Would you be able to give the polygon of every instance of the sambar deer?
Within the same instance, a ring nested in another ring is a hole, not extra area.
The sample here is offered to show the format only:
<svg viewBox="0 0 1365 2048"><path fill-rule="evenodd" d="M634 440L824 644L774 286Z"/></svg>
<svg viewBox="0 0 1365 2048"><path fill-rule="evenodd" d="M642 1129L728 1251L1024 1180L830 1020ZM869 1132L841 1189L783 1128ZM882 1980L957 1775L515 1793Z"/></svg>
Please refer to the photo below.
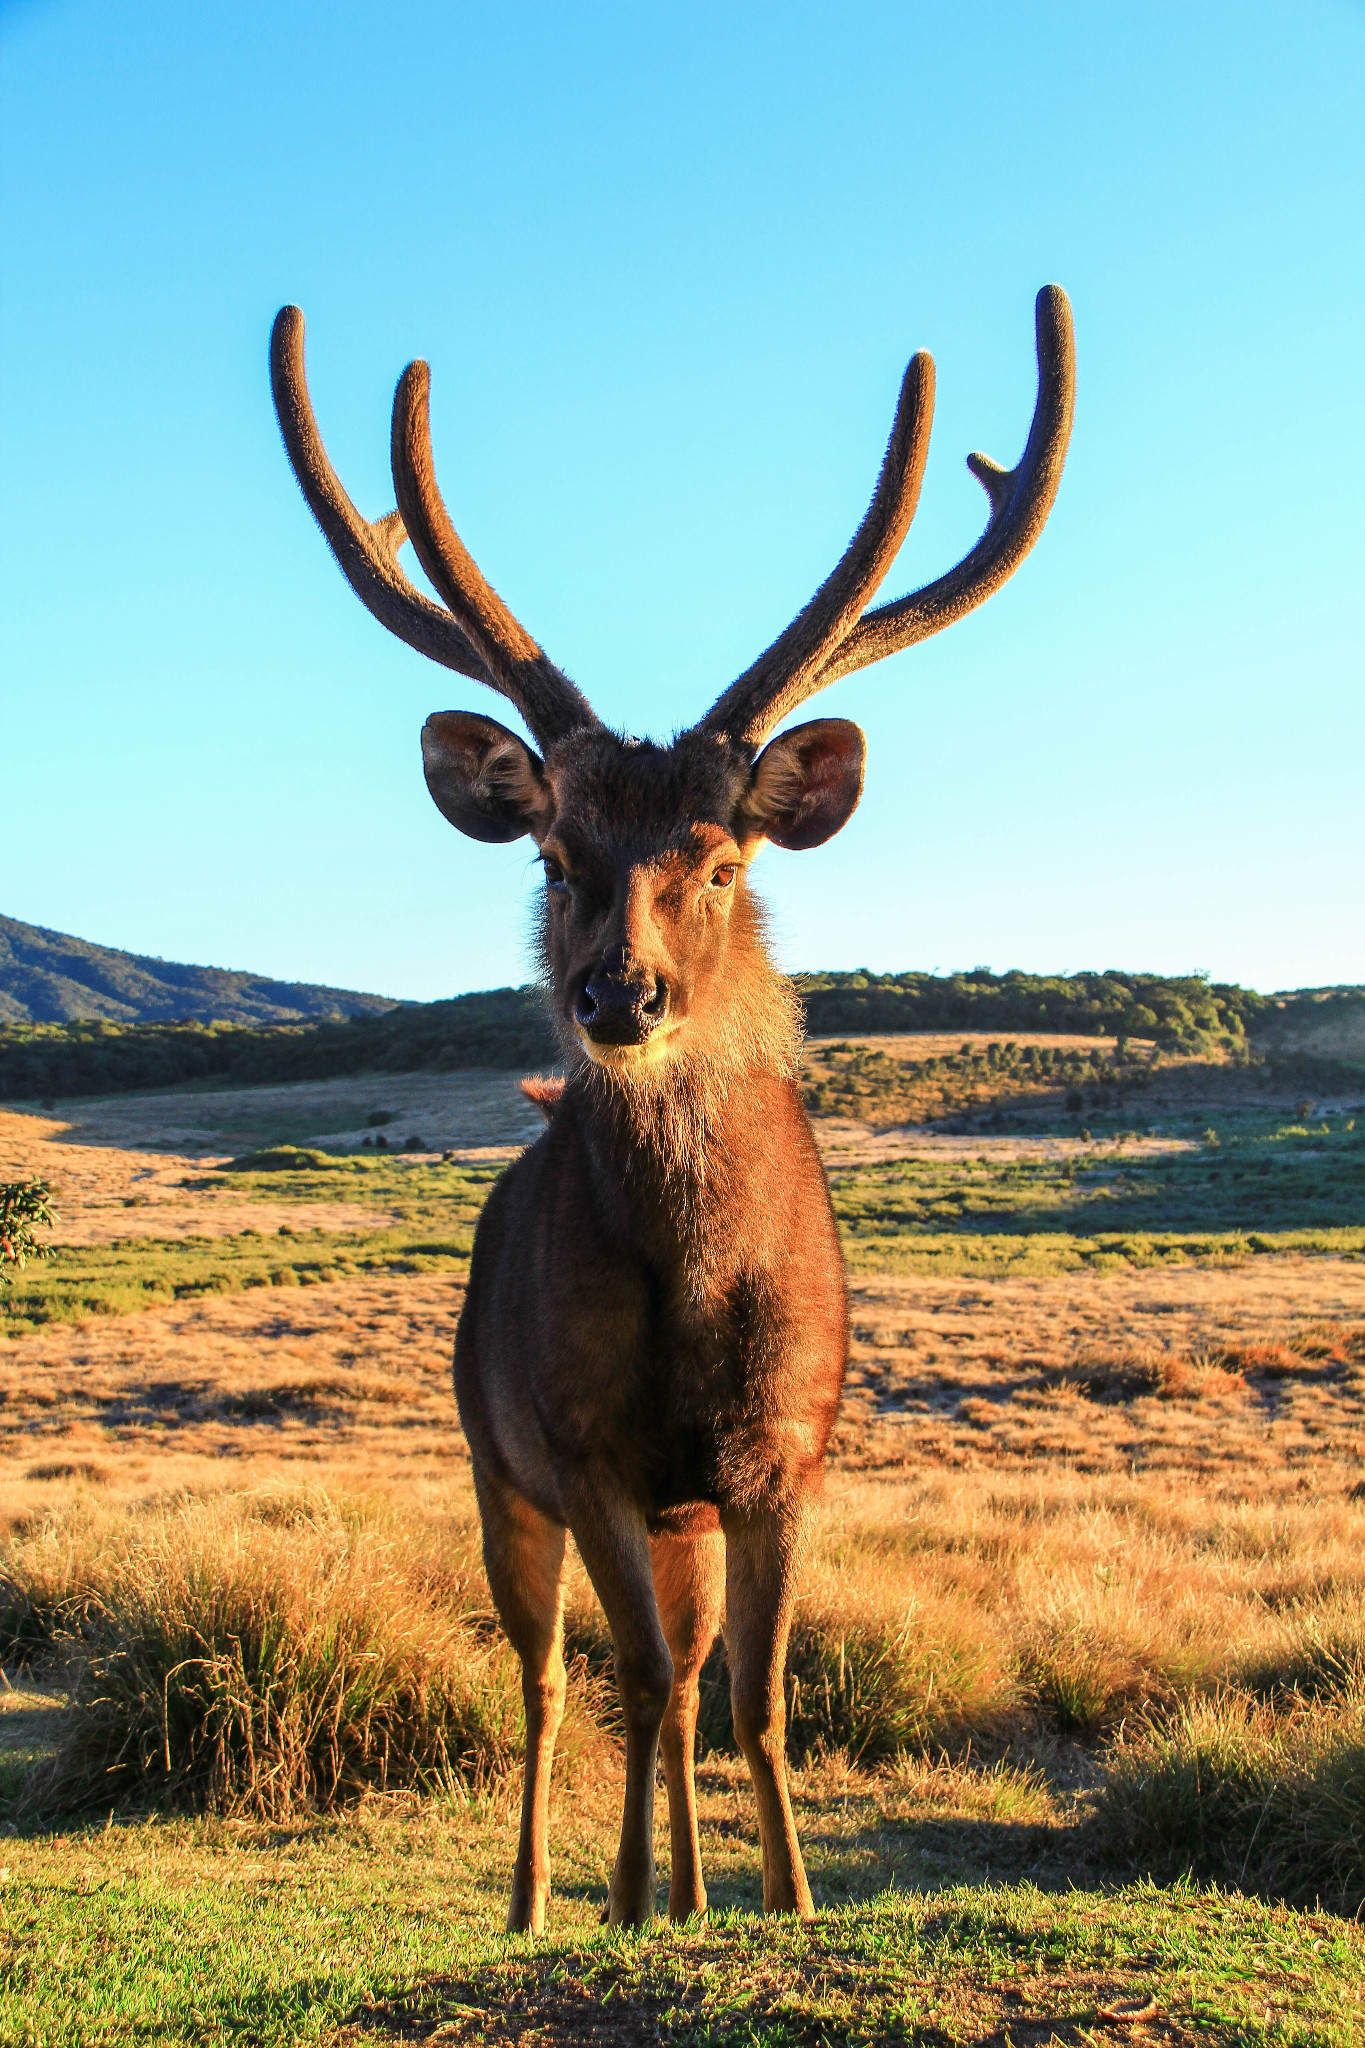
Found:
<svg viewBox="0 0 1365 2048"><path fill-rule="evenodd" d="M510 698L541 751L482 714L436 712L421 733L426 784L447 820L479 841L535 840L544 869L540 964L567 1074L561 1094L539 1089L549 1126L496 1183L478 1227L454 1359L455 1390L472 1458L492 1597L522 1662L528 1753L508 1928L540 1931L550 1888L547 1830L550 1771L566 1686L561 1644L565 1532L571 1532L610 1625L626 1735L624 1815L605 1918L636 1925L654 1914L653 1799L660 1746L669 1801L672 1917L705 1911L693 1778L699 1671L723 1620L735 1729L755 1790L767 1910L812 1913L786 1779L784 1671L799 1559L845 1372L848 1318L841 1252L824 1175L797 1086L800 1006L769 958L747 870L765 839L792 850L819 846L846 823L860 797L866 742L857 724L827 717L770 737L782 718L835 679L931 635L978 606L1013 573L1038 537L1057 492L1073 414L1073 342L1067 297L1050 285L1036 299L1039 394L1025 452L1014 470L968 457L991 502L986 532L954 569L908 597L866 610L901 547L915 508L930 439L934 364L923 352L910 361L872 504L841 561L801 614L695 725L665 746L611 732L485 582L454 529L433 478L426 363L412 362L398 382L391 427L396 509L372 524L358 513L328 462L306 393L302 313L286 306L274 322L271 357L275 403L294 473L348 581L378 620L416 650ZM406 537L443 605L418 592L397 562Z"/></svg>

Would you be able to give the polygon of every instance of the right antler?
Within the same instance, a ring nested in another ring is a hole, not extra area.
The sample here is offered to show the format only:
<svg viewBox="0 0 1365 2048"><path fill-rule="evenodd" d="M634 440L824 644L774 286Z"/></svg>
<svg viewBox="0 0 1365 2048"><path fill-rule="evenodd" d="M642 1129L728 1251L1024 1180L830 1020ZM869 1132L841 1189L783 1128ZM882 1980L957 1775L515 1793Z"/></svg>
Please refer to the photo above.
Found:
<svg viewBox="0 0 1365 2048"><path fill-rule="evenodd" d="M797 619L720 698L700 725L753 751L795 706L843 675L929 637L978 606L1012 575L1037 540L1057 493L1071 428L1074 399L1074 347L1069 302L1059 285L1049 285L1036 296L1036 323L1039 383L1035 412L1024 453L1015 469L1006 472L982 454L968 456L968 465L986 490L992 506L986 530L973 549L948 573L910 595L857 616L882 580L910 522L926 455L932 402L932 361L917 355L907 371L890 445L872 504L839 566Z"/></svg>
<svg viewBox="0 0 1365 2048"><path fill-rule="evenodd" d="M271 338L271 376L276 409L290 463L306 499L350 585L379 622L419 652L502 693L517 707L540 746L547 749L571 730L598 722L581 693L546 656L488 585L459 540L436 488L431 458L427 408L427 365L412 363L397 387L393 422L393 468L399 508L374 523L365 520L346 493L326 455L309 399L304 370L304 318L299 308L286 305L276 317ZM397 549L409 536L422 566L450 609L433 604L409 580L397 562Z"/></svg>

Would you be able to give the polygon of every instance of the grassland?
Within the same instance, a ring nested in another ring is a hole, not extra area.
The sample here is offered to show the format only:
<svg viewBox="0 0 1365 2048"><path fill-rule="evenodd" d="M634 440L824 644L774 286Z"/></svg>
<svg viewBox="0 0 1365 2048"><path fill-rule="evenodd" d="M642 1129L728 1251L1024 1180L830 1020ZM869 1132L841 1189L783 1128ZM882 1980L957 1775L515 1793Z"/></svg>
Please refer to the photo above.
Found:
<svg viewBox="0 0 1365 2048"><path fill-rule="evenodd" d="M1354 1256L1365 1252L1365 1119L1339 1112L1304 1123L1282 1109L1224 1103L1215 1107L1182 1103L1163 1112L1163 1131L1135 1131L1113 1114L1058 1136L1044 1089L1007 1127L1015 1141L973 1146L900 1138L891 1157L877 1158L833 1138L828 1149L835 1205L851 1270L984 1275L1159 1267L1196 1260L1233 1262L1292 1252ZM465 1272L476 1218L500 1162L354 1152L340 1157L288 1146L275 1148L269 1172L228 1165L174 1176L190 1210L199 1196L200 1229L70 1245L12 1285L0 1305L0 1318L11 1333L90 1314L137 1312L157 1302L266 1286L294 1286L369 1273ZM273 1206L280 1219L268 1230L252 1217L253 1205ZM122 1215L131 1222L142 1207L134 1193ZM347 1134L354 1144L375 1143L369 1131ZM233 1233L222 1228L229 1211L239 1222Z"/></svg>
<svg viewBox="0 0 1365 2048"><path fill-rule="evenodd" d="M218 1193L219 1186L247 1204L258 1193L285 1204L296 1220L277 1223L269 1234L253 1223L226 1234L186 1234L173 1239L130 1235L109 1243L64 1248L11 1284L0 1306L5 1326L14 1333L54 1320L74 1321L91 1314L135 1314L156 1304L265 1287L297 1287L377 1273L466 1272L477 1216L498 1169L490 1167L356 1160L320 1171L270 1175L223 1175L221 1182L191 1175L182 1183L189 1192ZM351 1209L362 1227L331 1230L309 1224L312 1204L331 1210Z"/></svg>
<svg viewBox="0 0 1365 2048"><path fill-rule="evenodd" d="M498 1934L515 1839L516 1675L490 1624L468 1470L447 1380L468 1237L516 1105L483 1081L484 1132L395 1077L287 1091L208 1091L0 1119L0 1171L39 1171L60 1184L65 1256L17 1280L0 1355L0 1646L13 1692L0 1692L0 2041L117 2042L473 2040L1351 2043L1360 2037L1365 1947L1351 1920L1365 1894L1365 1169L1354 1094L1302 1113L1233 1060L1166 1062L1122 1104L1098 1077L1068 1111L1069 1073L1013 1078L950 1071L929 1123L896 1124L904 1077L818 1121L853 1273L850 1379L795 1631L787 1686L799 1813L821 1917L810 1929L760 1922L752 1803L730 1737L722 1654L706 1671L701 1816L711 1923L618 1937L598 1928L621 1782L603 1621L580 1569L570 1579L571 1723L555 1795L552 1935L534 1946ZM954 1041L853 1047L904 1068L951 1056L991 1073L990 1052ZM295 1167L227 1170L229 1157L284 1140L311 1150ZM374 1135L432 1137L428 1152L377 1154ZM442 1135L495 1140L440 1157Z"/></svg>

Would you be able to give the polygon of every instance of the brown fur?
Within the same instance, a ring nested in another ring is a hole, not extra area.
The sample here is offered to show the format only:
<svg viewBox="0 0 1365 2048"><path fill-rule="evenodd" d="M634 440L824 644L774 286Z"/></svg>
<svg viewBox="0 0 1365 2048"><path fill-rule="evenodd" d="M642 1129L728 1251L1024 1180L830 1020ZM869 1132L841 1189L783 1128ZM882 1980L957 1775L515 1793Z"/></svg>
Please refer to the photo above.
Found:
<svg viewBox="0 0 1365 2048"><path fill-rule="evenodd" d="M655 1908L650 1828L656 1751L662 1748L672 1827L669 1912L681 1917L706 1907L696 1845L693 1767L698 1672L725 1612L735 1718L757 1793L768 1906L811 1911L785 1783L782 1670L810 1492L818 1480L843 1378L848 1326L842 1265L825 1182L795 1083L799 1016L791 986L772 968L742 869L757 843L739 815L749 773L715 747L635 748L599 731L555 749L544 768L555 810L541 845L576 877L566 901L547 900L540 950L568 1071L546 1132L501 1179L480 1222L456 1351L455 1386L478 1480L490 1584L527 1675L528 1767L522 1838L509 1925L540 1927L550 1884L545 1821L549 1767L562 1690L558 1621L565 1527L572 1530L612 1627L628 1742L626 1816L607 1908L612 1921L639 1922ZM655 1061L602 1065L574 1023L573 998L584 968L616 947L640 974L665 976L674 1000L667 1051ZM709 878L728 853L742 872L719 894Z"/></svg>

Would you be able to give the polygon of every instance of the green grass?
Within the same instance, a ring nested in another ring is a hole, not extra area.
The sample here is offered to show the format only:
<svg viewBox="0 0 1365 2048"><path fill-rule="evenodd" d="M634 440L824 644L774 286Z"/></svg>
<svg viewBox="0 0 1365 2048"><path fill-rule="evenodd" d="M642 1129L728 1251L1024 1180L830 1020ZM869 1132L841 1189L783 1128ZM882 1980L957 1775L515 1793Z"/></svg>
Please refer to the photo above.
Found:
<svg viewBox="0 0 1365 2048"><path fill-rule="evenodd" d="M1150 1267L1195 1260L1225 1263L1288 1251L1365 1255L1365 1128L1355 1119L1340 1117L1311 1127L1263 1112L1239 1111L1222 1116L1213 1132L1202 1115L1168 1123L1169 1151L1135 1153L1105 1133L1080 1157L996 1160L987 1149L974 1157L896 1160L834 1173L835 1207L853 1270L1047 1274L1087 1268Z"/></svg>
<svg viewBox="0 0 1365 2048"><path fill-rule="evenodd" d="M1287 1252L1365 1256L1365 1120L1338 1118L1311 1127L1258 1111L1221 1116L1215 1144L1206 1141L1206 1115L1168 1121L1175 1145L1158 1155L1126 1153L1101 1131L1085 1157L995 1161L985 1149L977 1157L893 1161L832 1174L835 1207L851 1270L948 1274L1046 1274L1204 1262L1223 1264ZM0 1295L0 1326L8 1335L91 1314L127 1314L170 1301L273 1285L306 1285L363 1274L466 1270L476 1219L499 1168L308 1153L298 1165L225 1173L191 1184L222 1186L250 1199L292 1203L343 1201L376 1210L374 1230L262 1233L171 1241L131 1237L113 1245L62 1249Z"/></svg>
<svg viewBox="0 0 1365 2048"><path fill-rule="evenodd" d="M30 1270L0 1297L0 1327L12 1335L92 1314L129 1314L173 1301L269 1286L305 1286L367 1274L467 1270L475 1221L498 1169L357 1158L329 1162L323 1169L216 1175L213 1181L247 1197L276 1202L343 1201L377 1210L372 1231L285 1230L268 1234L249 1228L233 1235L172 1240L129 1238L108 1246L60 1248L42 1268Z"/></svg>
<svg viewBox="0 0 1365 2048"><path fill-rule="evenodd" d="M752 1818L746 1811L739 1838L708 1834L712 1922L622 1935L595 1926L610 1849L610 1822L560 1816L551 1935L535 1944L499 1934L513 1841L510 1815L485 1803L435 1801L286 1830L238 1830L213 1822L147 1822L9 1842L0 1908L0 2039L39 2048L146 2042L178 2044L390 2041L397 2038L496 2042L538 2025L537 2040L796 2043L973 2042L1012 2026L1025 2039L1111 2039L1102 2010L1154 2000L1166 2040L1303 2048L1345 2048L1357 2037L1365 1979L1365 1942L1350 1924L1191 1886L1049 1889L940 1866L934 1846L945 1830L930 1816L890 1818L859 1794L830 1804L820 1835L807 1837L820 1918L810 1925L757 1917ZM887 1890L888 1861L920 1873Z"/></svg>

